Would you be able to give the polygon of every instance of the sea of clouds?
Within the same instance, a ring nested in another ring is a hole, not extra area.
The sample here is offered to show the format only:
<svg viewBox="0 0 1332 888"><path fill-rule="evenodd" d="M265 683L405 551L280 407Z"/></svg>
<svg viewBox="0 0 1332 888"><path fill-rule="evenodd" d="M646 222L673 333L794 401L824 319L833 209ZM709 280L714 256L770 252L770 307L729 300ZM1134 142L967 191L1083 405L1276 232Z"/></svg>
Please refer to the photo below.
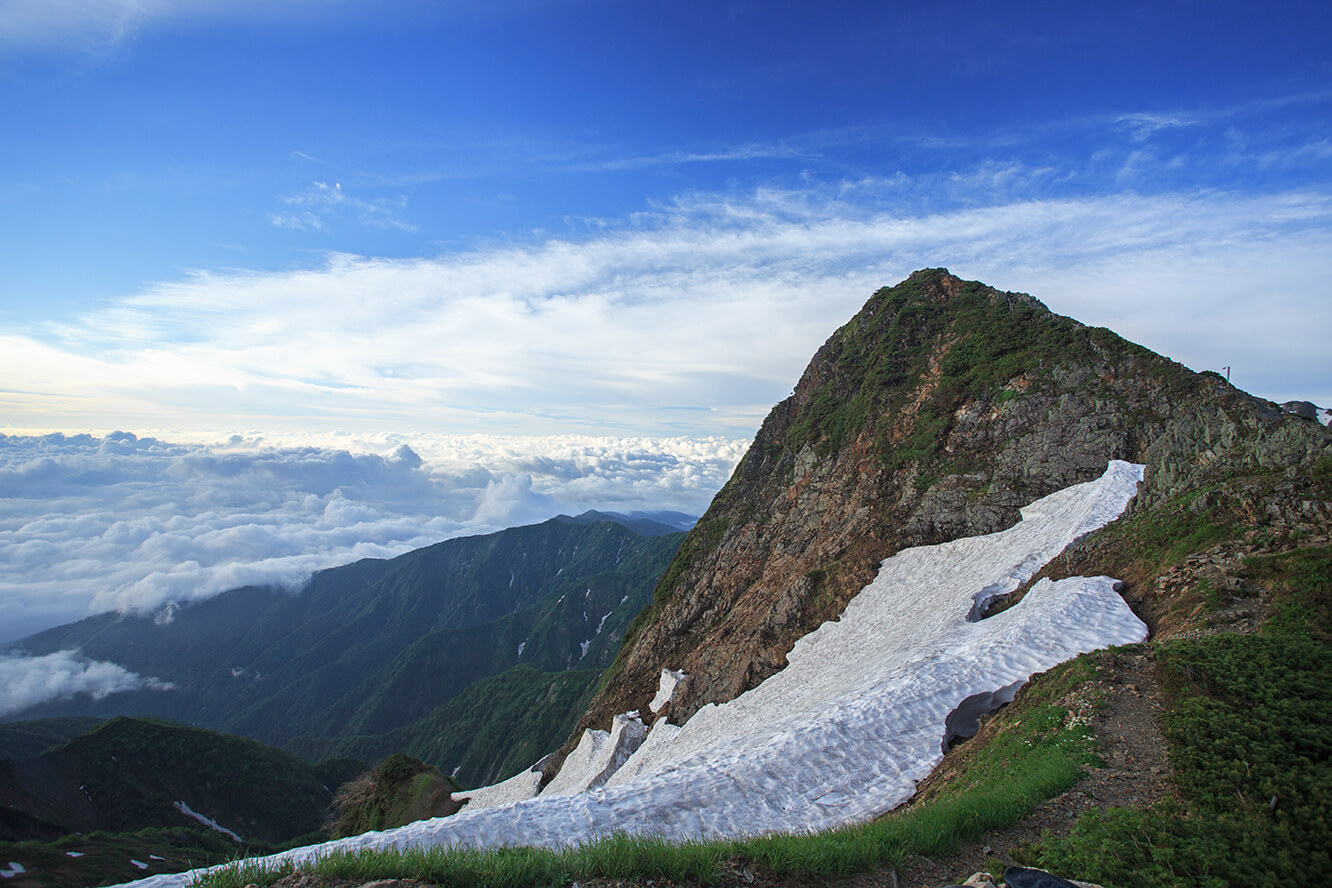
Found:
<svg viewBox="0 0 1332 888"><path fill-rule="evenodd" d="M447 436L299 439L235 435L216 443L177 443L157 437L116 432L104 435L0 436L0 646L48 627L107 611L151 613L247 584L274 584L297 589L314 571L367 557L389 557L452 537L489 532L594 508L611 511L668 510L700 515L742 455L748 442L735 439Z"/></svg>

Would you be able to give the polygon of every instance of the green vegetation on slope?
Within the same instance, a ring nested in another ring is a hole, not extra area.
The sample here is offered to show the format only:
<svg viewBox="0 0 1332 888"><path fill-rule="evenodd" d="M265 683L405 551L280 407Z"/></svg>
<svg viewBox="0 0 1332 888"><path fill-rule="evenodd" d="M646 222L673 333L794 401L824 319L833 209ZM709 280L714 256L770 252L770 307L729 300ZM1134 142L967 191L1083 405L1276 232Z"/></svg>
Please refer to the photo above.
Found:
<svg viewBox="0 0 1332 888"><path fill-rule="evenodd" d="M291 745L299 753L313 759L339 755L374 762L394 752L404 752L456 775L462 786L473 787L497 782L533 765L539 758L553 750L572 728L594 691L599 673L593 669L548 673L520 665L501 674L483 679L413 724L382 735L299 739Z"/></svg>
<svg viewBox="0 0 1332 888"><path fill-rule="evenodd" d="M652 586L679 545L683 533L643 538L616 524L573 525L554 521L539 534L528 534L533 551L506 551L505 559L544 562L549 573L514 609L480 623L449 624L415 635L403 649L385 652L385 661L302 726L306 731L331 736L381 734L426 717L435 707L453 698L473 683L521 664L545 671L603 669L612 661L626 627L650 598ZM549 552L555 539L563 551ZM469 595L490 595L484 587ZM520 581L505 574L504 583Z"/></svg>
<svg viewBox="0 0 1332 888"><path fill-rule="evenodd" d="M318 835L334 789L322 782L340 769L315 769L289 753L243 738L157 720L117 717L39 757L6 762L0 772L0 798L18 817L37 818L65 832L101 830L126 832L145 828L199 826L176 806L181 803L232 830L245 840L273 844Z"/></svg>
<svg viewBox="0 0 1332 888"><path fill-rule="evenodd" d="M1325 641L1332 640L1332 547L1323 546L1249 558L1245 561L1244 577L1264 584L1273 591L1272 615L1263 630L1269 634L1288 635L1305 635Z"/></svg>
<svg viewBox="0 0 1332 888"><path fill-rule="evenodd" d="M615 522L554 520L486 535L453 539L387 561L367 560L317 573L298 596L271 589L242 588L178 610L170 622L105 614L25 639L23 649L35 655L77 647L91 658L107 660L174 685L174 689L125 692L94 701L84 696L41 706L33 715L90 715L147 714L249 736L280 746L301 735L382 734L422 718L479 679L524 663L547 671L603 668L613 660L623 630L650 598L652 587L684 535L642 536Z"/></svg>
<svg viewBox="0 0 1332 888"><path fill-rule="evenodd" d="M70 716L45 719L31 720L0 724L0 759L18 760L36 756L53 747L61 745L91 730L102 722L99 718Z"/></svg>
<svg viewBox="0 0 1332 888"><path fill-rule="evenodd" d="M917 272L901 284L876 292L856 319L839 329L825 346L831 367L787 437L786 446L794 452L809 442L821 453L835 452L866 430L877 430L876 447L889 469L934 459L958 407L967 399L984 398L1002 402L1019 392L1003 388L1021 377L1025 390L1043 385L1054 369L1071 361L1085 361L1088 355L1113 344L1118 349L1137 349L1105 329L1090 328L1055 314L1024 294L999 293L979 282L960 282L960 289L948 296L947 310L942 310L929 293L943 270L929 269ZM927 398L915 410L913 420L905 430L892 425L894 418L913 415L906 400L917 392L916 383L932 381ZM941 358L934 350L946 346Z"/></svg>
<svg viewBox="0 0 1332 888"><path fill-rule="evenodd" d="M78 781L93 801L106 828L117 830L179 825L183 819L173 806L179 800L245 837L274 843L318 832L332 795L306 764L291 754L245 738L158 721L119 717L65 745L62 752L76 760Z"/></svg>
<svg viewBox="0 0 1332 888"><path fill-rule="evenodd" d="M266 853L278 849L261 844L240 846L224 835L205 828L173 828L144 829L125 833L93 832L79 835L71 834L52 842L0 842L0 862L18 862L26 869L21 879L13 879L12 883L45 888L62 888L118 884L154 874L179 872L191 868L225 863L235 859L239 853Z"/></svg>
<svg viewBox="0 0 1332 888"><path fill-rule="evenodd" d="M21 884L58 886L103 884L223 862L242 854L263 854L324 839L321 830L336 786L366 769L358 762L332 761L313 768L288 753L246 739L154 720L117 717L41 755L4 763L0 771L0 833L14 840L0 842L0 863L12 861L24 866ZM241 841L205 826L176 807L178 801L240 835ZM74 723L57 726L72 731Z"/></svg>
<svg viewBox="0 0 1332 888"><path fill-rule="evenodd" d="M371 770L340 788L334 801L336 817L330 828L332 838L336 839L375 830L384 830L428 818L453 814L462 806L451 799L451 793L460 788L455 781L445 776L437 769L407 755L395 752Z"/></svg>
<svg viewBox="0 0 1332 888"><path fill-rule="evenodd" d="M1169 800L1145 809L1113 809L1083 814L1066 839L1048 838L1035 852L1040 864L1115 888L1164 888L1287 885L1321 879L1332 867L1332 741L1326 732L1332 723L1332 662L1326 642L1281 632L1258 636L1226 634L1159 645L1158 654L1175 703L1163 721L1176 783L1184 802Z"/></svg>
<svg viewBox="0 0 1332 888"><path fill-rule="evenodd" d="M682 534L644 538L616 523L574 524L554 520L486 536L452 540L394 559L392 570L370 588L343 584L327 572L316 576L305 596L313 618L253 665L269 682L287 686L228 720L228 729L284 744L302 733L326 736L384 733L419 720L477 680L523 663L547 670L605 667L612 660L622 630L650 597L652 585L678 547ZM265 671L265 662L277 655L288 657L287 646L304 654ZM579 645L592 640L585 658ZM608 616L601 633L595 632L602 617Z"/></svg>

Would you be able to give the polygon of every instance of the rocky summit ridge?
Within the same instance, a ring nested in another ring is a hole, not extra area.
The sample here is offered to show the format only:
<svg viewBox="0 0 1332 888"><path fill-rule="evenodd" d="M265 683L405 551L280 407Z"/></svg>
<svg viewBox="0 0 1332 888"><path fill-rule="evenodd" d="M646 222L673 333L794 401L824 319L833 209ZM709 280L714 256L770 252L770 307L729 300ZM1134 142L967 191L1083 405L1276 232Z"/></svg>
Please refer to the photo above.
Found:
<svg viewBox="0 0 1332 888"><path fill-rule="evenodd" d="M818 350L789 397L773 408L732 477L686 539L655 590L652 606L639 616L578 729L604 727L617 712L647 710L663 667L688 673L667 714L679 724L705 704L727 702L783 668L792 643L837 614L874 576L880 562L900 549L997 531L1017 522L1019 507L1056 490L1097 477L1114 458L1145 464L1145 478L1130 514L1181 511L1287 530L1300 525L1327 528L1331 498L1315 479L1326 473L1331 438L1322 426L1234 388L1216 373L1197 373L1112 333L1054 313L1033 297L959 279L944 269L926 269L879 291ZM1154 629L1166 606L1139 596L1141 614ZM1103 551L1091 562L1126 561ZM1103 573L1096 563L1082 563L1082 574Z"/></svg>

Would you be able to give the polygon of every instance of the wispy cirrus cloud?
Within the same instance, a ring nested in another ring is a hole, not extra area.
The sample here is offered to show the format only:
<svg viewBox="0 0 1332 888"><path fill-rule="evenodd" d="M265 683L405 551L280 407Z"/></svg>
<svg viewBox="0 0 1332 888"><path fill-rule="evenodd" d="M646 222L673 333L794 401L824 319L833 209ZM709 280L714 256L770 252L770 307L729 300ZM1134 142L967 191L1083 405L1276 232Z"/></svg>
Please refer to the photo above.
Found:
<svg viewBox="0 0 1332 888"><path fill-rule="evenodd" d="M168 0L7 0L3 8L5 26L0 29L0 46L72 46L91 49L103 49L112 47L133 36L146 20L165 14L173 4Z"/></svg>
<svg viewBox="0 0 1332 888"><path fill-rule="evenodd" d="M287 0L282 4L261 3L254 0L5 0L0 10L3 14L4 26L0 28L0 48L30 47L71 49L104 55L133 40L142 29L174 19L233 17L274 18L274 13L291 14L311 7L309 0Z"/></svg>
<svg viewBox="0 0 1332 888"><path fill-rule="evenodd" d="M401 196L368 200L352 196L344 190L340 182L315 181L302 191L283 198L283 203L291 209L284 213L274 213L269 217L275 226L305 230L323 230L330 218L350 221L359 224L410 232L417 228L400 216L407 205L407 199Z"/></svg>
<svg viewBox="0 0 1332 888"><path fill-rule="evenodd" d="M528 14L532 9L552 5L550 0L457 0L451 3L425 6L409 0L214 0L4 0L0 5L0 51L19 48L75 50L103 58L112 55L148 29L183 22L206 25L216 21L241 21L250 26L299 26L306 29L366 23L407 22L417 28L440 22L455 22Z"/></svg>
<svg viewBox="0 0 1332 888"><path fill-rule="evenodd" d="M1332 270L1332 194L1315 190L1255 196L1218 191L1009 201L931 213L898 210L902 182L889 178L815 184L800 190L765 188L742 194L694 193L626 220L605 222L581 238L538 236L427 258L401 259L333 255L314 268L273 273L200 273L159 284L73 323L0 335L0 374L9 389L0 399L13 427L48 428L415 428L423 431L749 437L772 403L784 396L817 346L877 289L920 267L946 265L956 273L1036 295L1062 313L1105 326L1198 368L1232 365L1238 383L1264 395L1326 399L1332 392L1321 353L1331 335L1332 316L1319 284ZM1048 173L996 166L988 174L1001 180ZM1255 314L1256 292L1272 307Z"/></svg>
<svg viewBox="0 0 1332 888"><path fill-rule="evenodd" d="M741 145L724 147L711 150L679 150L655 154L620 157L586 165L585 167L606 170L630 170L658 166L672 166L688 164L748 161L767 159L791 159L814 156L808 150L798 148L784 142L762 143L755 142Z"/></svg>

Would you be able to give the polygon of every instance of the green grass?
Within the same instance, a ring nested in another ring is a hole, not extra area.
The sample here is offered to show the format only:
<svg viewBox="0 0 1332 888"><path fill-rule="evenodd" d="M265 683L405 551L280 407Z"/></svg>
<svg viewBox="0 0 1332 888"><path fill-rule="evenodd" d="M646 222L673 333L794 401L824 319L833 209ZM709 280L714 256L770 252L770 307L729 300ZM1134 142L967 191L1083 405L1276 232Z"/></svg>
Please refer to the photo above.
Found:
<svg viewBox="0 0 1332 888"><path fill-rule="evenodd" d="M103 885L139 879L151 874L177 872L185 869L224 862L235 857L241 846L212 830L171 827L120 833L95 832L67 835L51 842L0 842L0 866L11 861L21 863L25 868L23 884L66 888L73 885ZM249 853L271 853L278 849L272 846L252 845ZM134 866L132 859L143 863L145 868Z"/></svg>
<svg viewBox="0 0 1332 888"><path fill-rule="evenodd" d="M674 844L661 839L615 835L595 844L562 851L527 848L507 848L490 851L448 848L337 852L322 858L312 865L302 865L301 870L316 873L322 878L364 881L389 878L416 879L446 888L485 888L489 886L539 886L562 885L573 879L605 878L612 879L645 878L713 885L720 870L714 845L699 843ZM268 885L296 869L289 863L271 867L251 861L240 861L195 881L197 888L240 888L249 883Z"/></svg>
<svg viewBox="0 0 1332 888"><path fill-rule="evenodd" d="M774 835L735 841L671 843L661 839L618 836L563 851L517 848L483 851L448 849L339 853L300 867L326 878L361 879L414 878L450 888L535 888L595 878L663 879L677 883L716 884L727 862L754 862L780 875L804 875L827 880L882 866L895 866L910 855L943 855L960 843L1017 821L1045 800L1070 788L1082 776L1084 766L1096 762L1093 736L1054 701L1096 673L1091 660L1083 656L1040 677L1000 716L1009 726L972 758L970 764L926 801L861 825L810 835ZM201 877L198 888L240 888L248 884L269 885L293 869L288 863L262 869L249 860Z"/></svg>
<svg viewBox="0 0 1332 888"><path fill-rule="evenodd" d="M1193 491L1145 512L1113 523L1102 532L1105 541L1114 548L1133 553L1135 559L1148 564L1163 565L1179 563L1189 554L1205 551L1216 545L1233 541L1242 536L1244 525L1237 521L1228 503L1204 508L1197 506L1193 501L1209 491Z"/></svg>
<svg viewBox="0 0 1332 888"><path fill-rule="evenodd" d="M1290 551L1273 555L1253 557L1246 560L1242 576L1261 583L1273 590L1272 613L1264 628L1266 634L1305 635L1326 640L1332 639L1332 547L1325 546Z"/></svg>
<svg viewBox="0 0 1332 888"><path fill-rule="evenodd" d="M1056 871L1075 872L1108 888L1273 886L1324 880L1332 865L1332 742L1327 730L1332 723L1332 659L1326 642L1280 632L1266 636L1222 635L1160 645L1157 654L1173 704L1163 720L1175 782L1183 801L1169 800L1144 809L1112 809L1083 815L1066 839L1048 838L1032 852L1034 862Z"/></svg>

